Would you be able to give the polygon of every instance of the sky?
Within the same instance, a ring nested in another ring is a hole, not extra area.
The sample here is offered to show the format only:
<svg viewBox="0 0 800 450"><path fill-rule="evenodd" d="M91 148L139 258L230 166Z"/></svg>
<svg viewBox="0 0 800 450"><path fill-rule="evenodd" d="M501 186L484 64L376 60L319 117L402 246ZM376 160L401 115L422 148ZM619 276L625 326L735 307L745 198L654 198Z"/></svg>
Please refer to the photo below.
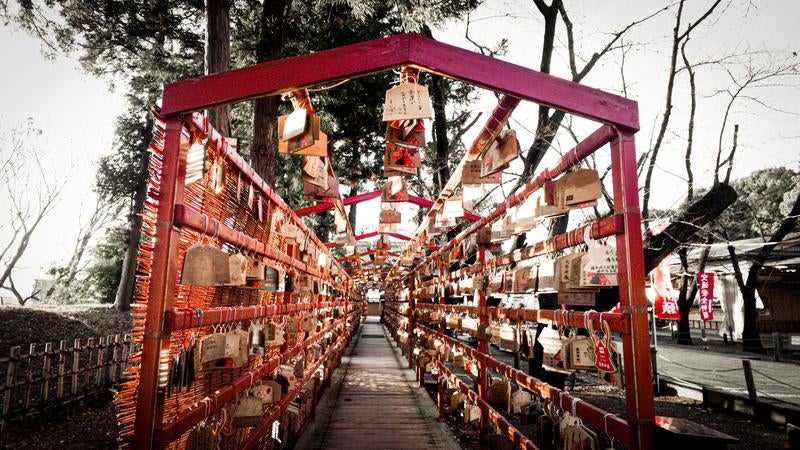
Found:
<svg viewBox="0 0 800 450"><path fill-rule="evenodd" d="M62 55L50 61L42 56L40 43L25 33L0 25L0 58L10 63L0 75L0 129L3 133L30 118L43 132L40 140L31 143L46 155L45 163L54 176L69 179L57 208L43 221L14 277L24 293L49 265L68 258L82 215L86 216L94 200L91 192L95 160L111 150L115 118L124 108L123 92L110 89L109 80L101 80L82 72L75 55ZM798 61L790 52L800 51L796 25L800 4L791 0L772 0L757 2L737 2L721 15L714 15L708 23L695 29L686 50L690 61L713 61L729 55L738 55L729 66L739 80L747 63L754 67ZM755 100L744 99L734 104L722 145L729 150L733 123L740 125L737 154L734 162L733 179L761 168L783 166L800 170L800 77L794 75L745 92ZM583 84L623 95L622 73L627 83L627 96L639 102L641 129L636 136L639 153L648 148L663 110L674 13L665 12L633 28L623 39L628 47L624 67L620 67L622 50L615 50L600 60ZM488 47L506 37L509 51L499 58L530 68L538 68L543 24L531 0L489 0L470 16L469 36ZM613 32L664 7L665 2L625 0L607 1L567 0L567 6L574 24L578 57L584 59L605 45ZM720 65L708 64L697 69L698 101L694 157L696 183L707 186L713 179L713 167L726 100L724 91L732 86L729 76ZM681 203L685 197L683 158L688 117L688 82L684 71L676 80L674 111L670 129L659 157L651 195L653 208L668 209ZM531 144L537 105L523 103L513 114L512 124L524 148ZM433 33L436 39L467 49L475 49L465 36L467 20L451 21ZM562 22L559 26L552 72L558 76L569 77ZM377 201L360 206L357 231L377 228ZM586 137L597 124L575 117L572 128L579 137ZM474 106L475 111L489 112L497 102L493 95L486 92ZM687 2L687 18L696 18L706 1ZM556 144L557 151L567 151L574 143L563 133ZM548 167L558 155L551 151L541 167ZM598 165L609 158L606 149L598 152ZM464 136L468 146L478 131L477 127ZM8 211L7 197L1 196L0 209ZM521 165L517 162L509 170L519 173ZM0 216L0 226L6 227L8 218ZM412 233L413 225L400 228Z"/></svg>

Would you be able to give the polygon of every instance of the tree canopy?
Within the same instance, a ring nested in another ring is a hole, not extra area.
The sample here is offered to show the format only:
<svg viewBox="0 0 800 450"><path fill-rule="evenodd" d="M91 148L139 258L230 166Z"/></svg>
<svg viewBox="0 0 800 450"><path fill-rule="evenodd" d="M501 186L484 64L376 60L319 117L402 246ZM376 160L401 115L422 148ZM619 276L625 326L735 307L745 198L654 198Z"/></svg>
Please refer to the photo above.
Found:
<svg viewBox="0 0 800 450"><path fill-rule="evenodd" d="M717 228L731 241L758 237L767 239L779 226L797 196L792 194L793 190L800 184L800 174L786 167L775 167L756 171L745 177L735 180L731 184L738 194L738 200L720 216Z"/></svg>

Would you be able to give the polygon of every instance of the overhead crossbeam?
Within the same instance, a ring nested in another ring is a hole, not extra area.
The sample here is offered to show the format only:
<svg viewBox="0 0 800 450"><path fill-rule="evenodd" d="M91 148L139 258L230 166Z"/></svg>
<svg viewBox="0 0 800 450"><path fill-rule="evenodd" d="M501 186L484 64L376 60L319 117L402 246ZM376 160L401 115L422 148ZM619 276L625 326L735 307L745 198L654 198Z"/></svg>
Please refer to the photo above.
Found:
<svg viewBox="0 0 800 450"><path fill-rule="evenodd" d="M514 64L413 34L403 34L279 60L271 61L243 68L165 84L163 94L162 115L174 116L225 104L233 103L343 79L356 77L408 65L518 98L549 106L578 116L613 125L628 131L638 131L639 126L637 102L626 98Z"/></svg>
<svg viewBox="0 0 800 450"><path fill-rule="evenodd" d="M334 202L321 202L316 204L294 210L297 216L301 217L307 215L325 211L335 208ZM376 190L370 192L359 194L348 197L342 199L344 206L355 204L381 197L381 190ZM408 202L422 207L429 208L433 206L434 202L430 200L414 195L409 194L408 198ZM473 222L481 219L480 215L465 211L464 218Z"/></svg>
<svg viewBox="0 0 800 450"><path fill-rule="evenodd" d="M386 232L372 231L360 235L354 236L354 240L358 241L380 236L381 234L385 234L396 239L405 241L409 241L411 238L403 234L394 232ZM329 242L324 244L329 248L346 245L346 244L339 243L333 242Z"/></svg>

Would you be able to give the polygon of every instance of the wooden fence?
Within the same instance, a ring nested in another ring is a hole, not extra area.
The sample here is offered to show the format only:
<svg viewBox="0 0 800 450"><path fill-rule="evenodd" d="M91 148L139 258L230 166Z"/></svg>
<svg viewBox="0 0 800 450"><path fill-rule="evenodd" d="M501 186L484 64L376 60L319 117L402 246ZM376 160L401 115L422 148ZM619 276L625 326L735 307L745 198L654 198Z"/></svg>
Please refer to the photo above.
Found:
<svg viewBox="0 0 800 450"><path fill-rule="evenodd" d="M43 415L90 396L101 394L118 381L128 366L128 362L134 348L129 335L114 335L100 338L76 339L71 347L63 339L57 347L52 343L31 344L26 353L21 346L10 347L8 356L0 357L0 399L2 406L0 421L0 433L7 431L10 422Z"/></svg>

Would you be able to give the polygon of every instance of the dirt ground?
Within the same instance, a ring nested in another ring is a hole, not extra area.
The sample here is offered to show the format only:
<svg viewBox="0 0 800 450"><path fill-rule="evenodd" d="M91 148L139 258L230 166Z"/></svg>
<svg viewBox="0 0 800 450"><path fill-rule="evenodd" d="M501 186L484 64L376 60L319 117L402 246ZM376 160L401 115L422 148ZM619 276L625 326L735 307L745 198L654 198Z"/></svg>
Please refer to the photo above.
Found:
<svg viewBox="0 0 800 450"><path fill-rule="evenodd" d="M117 449L117 441L118 429L116 421L116 413L111 402L111 393L96 400L92 400L73 408L65 415L53 417L45 421L37 421L24 426L14 425L10 432L0 440L0 449L34 449L38 450L53 449Z"/></svg>
<svg viewBox="0 0 800 450"><path fill-rule="evenodd" d="M6 355L10 346L22 346L25 352L31 343L42 344L50 342L57 345L60 340L66 340L71 345L75 338L100 337L117 334L126 334L130 332L131 326L130 313L117 311L109 305L91 304L93 305L46 305L27 307L0 307L0 355Z"/></svg>
<svg viewBox="0 0 800 450"><path fill-rule="evenodd" d="M746 416L718 411L704 406L695 401L681 397L667 396L656 397L656 414L661 416L685 418L739 439L739 444L729 446L730 450L759 449L783 449L786 437L785 428L759 423ZM625 416L625 407L624 392L609 386L586 384L577 386L575 392L582 398L607 411Z"/></svg>

